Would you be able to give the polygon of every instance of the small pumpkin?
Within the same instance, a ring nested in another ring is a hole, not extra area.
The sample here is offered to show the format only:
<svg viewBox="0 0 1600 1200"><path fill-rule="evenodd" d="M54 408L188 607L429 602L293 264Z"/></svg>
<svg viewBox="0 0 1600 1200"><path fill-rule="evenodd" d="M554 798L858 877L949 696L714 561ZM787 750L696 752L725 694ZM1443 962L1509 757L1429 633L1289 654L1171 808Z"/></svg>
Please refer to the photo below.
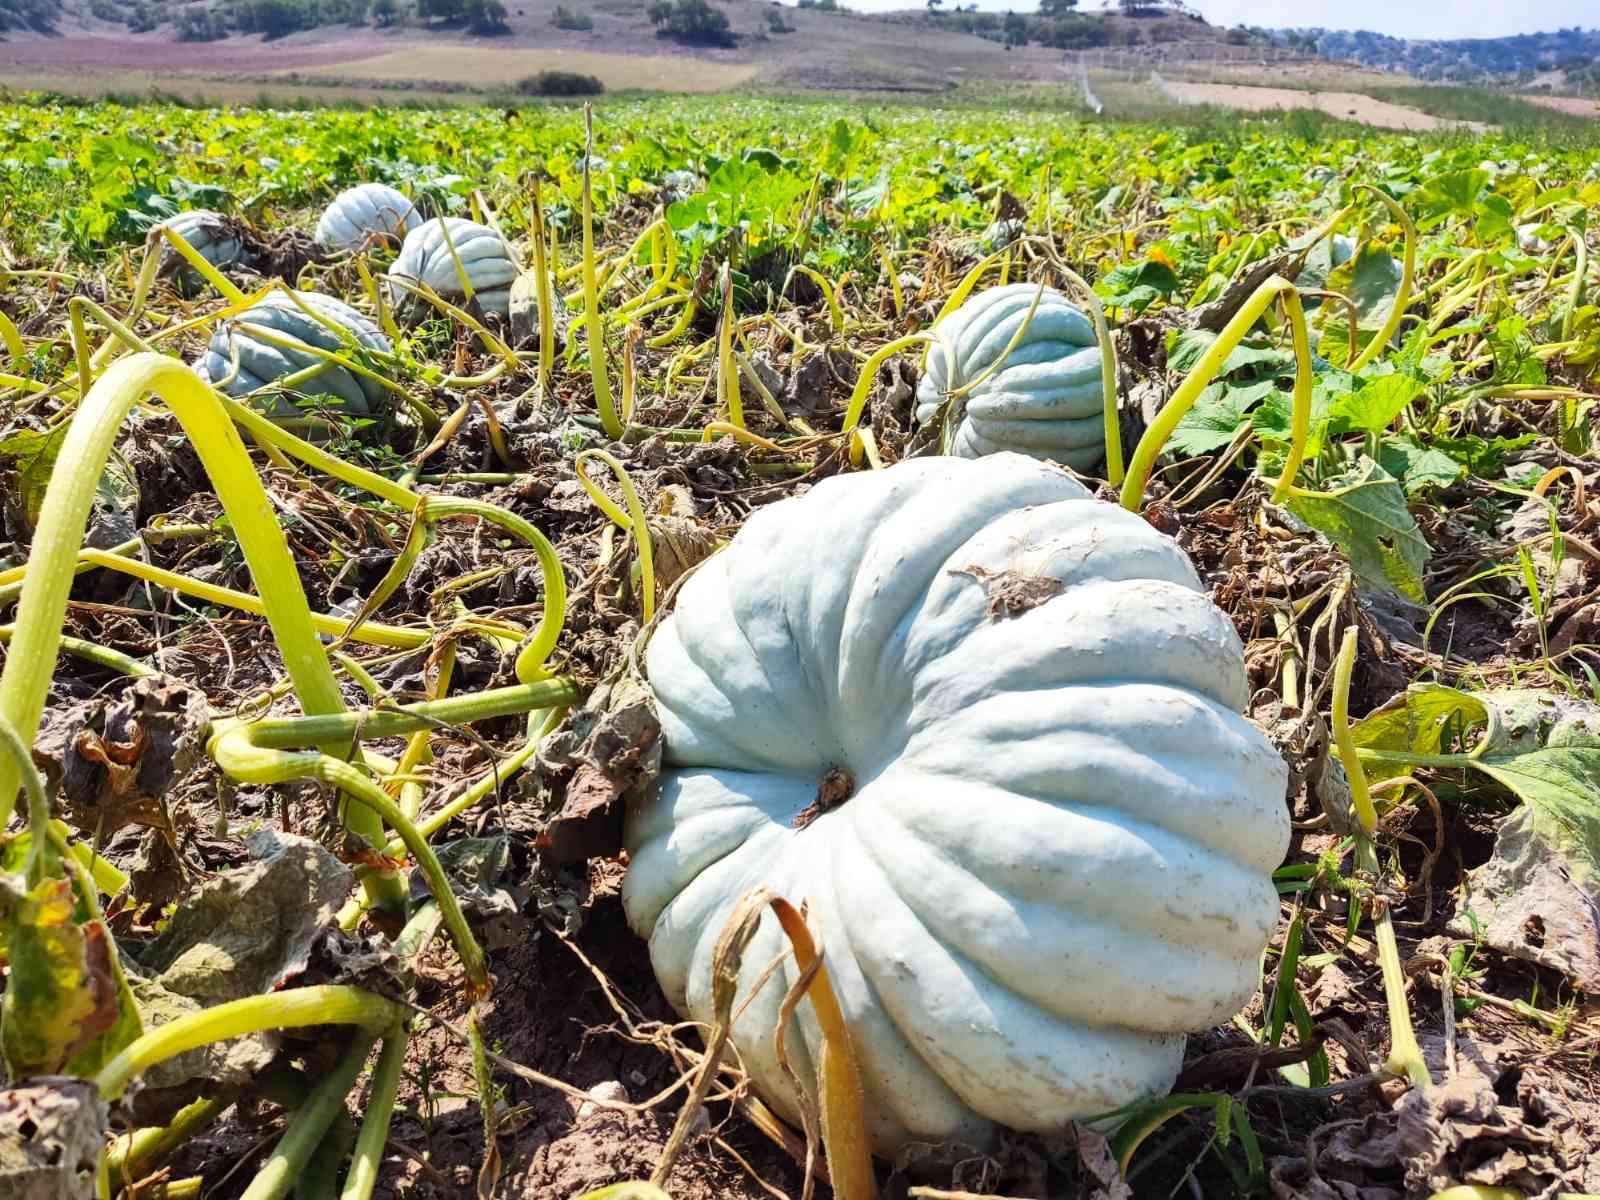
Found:
<svg viewBox="0 0 1600 1200"><path fill-rule="evenodd" d="M629 805L623 903L668 999L687 1018L711 1021L711 952L739 897L758 884L812 907L859 1063L875 1148L886 1156L911 1140L984 1141L997 1125L1047 1131L1170 1089L1181 1063L1185 1033L1226 1021L1255 990L1259 956L1280 910L1272 877L1288 845L1285 762L1241 712L1249 696L1241 642L1177 545L1136 515L1100 501L1058 468L1004 452L976 460L934 456L822 481L807 493L758 510L726 549L701 565L648 645L645 664L663 730L665 768L659 793ZM744 953L732 1038L759 1094L791 1120L799 1116L793 1085L772 1050L783 995L796 978L792 958L757 992L757 979L787 946L770 917ZM820 1042L804 1003L785 1034L792 1065L808 1081Z"/></svg>
<svg viewBox="0 0 1600 1200"><path fill-rule="evenodd" d="M251 332L250 326L265 328L303 345L330 351L349 351L345 339L301 309L287 293L275 292L234 318L219 322L204 353L194 368L206 380L223 387L228 394L240 399L289 375L326 361L310 351L273 345ZM332 397L339 409L357 416L373 415L388 406L383 386L334 364L294 388L300 395ZM343 330L361 346L386 353L391 349L390 342L373 321L334 296L313 292L297 292L298 299ZM299 415L297 409L288 396L279 395L267 415L277 419ZM239 369L230 376L233 350L238 353Z"/></svg>
<svg viewBox="0 0 1600 1200"><path fill-rule="evenodd" d="M1556 244L1541 236L1540 232L1544 223L1535 221L1521 224L1516 227L1518 247L1523 254L1538 257L1548 255L1555 250Z"/></svg>
<svg viewBox="0 0 1600 1200"><path fill-rule="evenodd" d="M347 189L338 194L321 215L315 233L317 244L330 251L346 251L358 249L375 238L403 238L408 231L422 223L422 216L404 195L390 186L379 183L365 183Z"/></svg>
<svg viewBox="0 0 1600 1200"><path fill-rule="evenodd" d="M512 345L517 348L537 349L539 340L538 277L532 270L520 273L510 288L508 299L509 327ZM552 316L555 348L559 349L565 342L570 319L565 307L557 296L552 296Z"/></svg>
<svg viewBox="0 0 1600 1200"><path fill-rule="evenodd" d="M482 311L504 318L508 315L510 288L520 272L514 253L506 241L496 232L483 225L462 218L444 217L426 221L406 234L401 250L389 272L391 279L425 284L446 299L456 303L465 299L456 264L457 257ZM401 319L418 320L430 310L425 302L401 286L389 285L390 302Z"/></svg>
<svg viewBox="0 0 1600 1200"><path fill-rule="evenodd" d="M965 396L951 399L948 394L977 380L994 365L1026 318L1039 290L1037 284L1021 283L992 288L975 296L937 324L917 393L916 418L920 425L943 421L946 452L967 459L1006 450L1057 461L1080 470L1092 469L1104 456L1104 401L1101 355L1092 323L1058 290L1046 288L1020 342L993 373Z"/></svg>
<svg viewBox="0 0 1600 1200"><path fill-rule="evenodd" d="M151 233L152 240L160 236L156 231L168 227L181 237L210 264L221 271L242 264L248 255L238 222L212 210L189 210L159 223ZM160 277L172 279L179 292L186 296L196 295L206 287L206 279L169 243L162 238L157 270Z"/></svg>

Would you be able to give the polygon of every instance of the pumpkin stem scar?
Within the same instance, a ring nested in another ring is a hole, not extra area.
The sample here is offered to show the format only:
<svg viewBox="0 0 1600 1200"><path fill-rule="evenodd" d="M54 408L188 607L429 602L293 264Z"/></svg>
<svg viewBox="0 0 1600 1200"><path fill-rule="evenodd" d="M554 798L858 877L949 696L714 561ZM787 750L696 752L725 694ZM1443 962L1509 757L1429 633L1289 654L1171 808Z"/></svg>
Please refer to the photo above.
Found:
<svg viewBox="0 0 1600 1200"><path fill-rule="evenodd" d="M824 813L840 807L855 794L856 784L854 776L847 768L832 764L820 779L816 795L812 803L793 817L792 828L804 829Z"/></svg>
<svg viewBox="0 0 1600 1200"><path fill-rule="evenodd" d="M977 564L951 569L950 574L966 575L976 580L983 589L986 597L986 616L995 620L1018 617L1064 592L1066 587L1061 581L1051 576L1030 574L1019 570L1004 570L992 572Z"/></svg>

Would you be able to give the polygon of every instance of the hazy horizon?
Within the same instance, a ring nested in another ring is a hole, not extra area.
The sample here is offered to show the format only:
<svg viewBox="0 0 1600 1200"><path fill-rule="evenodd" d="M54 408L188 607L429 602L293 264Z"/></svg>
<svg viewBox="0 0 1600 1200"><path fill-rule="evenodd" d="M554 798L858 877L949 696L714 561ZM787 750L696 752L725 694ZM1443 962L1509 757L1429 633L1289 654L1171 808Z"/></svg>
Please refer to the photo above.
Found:
<svg viewBox="0 0 1600 1200"><path fill-rule="evenodd" d="M1600 25L1600 15L1593 0L1531 0L1512 6L1501 0L1459 0L1450 7L1396 5L1392 0L1299 0L1291 7L1272 0L1189 0L1210 23L1225 26L1243 24L1282 28L1320 27L1343 30L1365 29L1398 37L1442 39L1503 36L1550 31L1564 27ZM867 12L902 10L918 6L914 0L841 0L850 9ZM1034 11L1037 0L960 0L992 11ZM1093 13L1102 7L1101 0L1080 0L1080 10Z"/></svg>

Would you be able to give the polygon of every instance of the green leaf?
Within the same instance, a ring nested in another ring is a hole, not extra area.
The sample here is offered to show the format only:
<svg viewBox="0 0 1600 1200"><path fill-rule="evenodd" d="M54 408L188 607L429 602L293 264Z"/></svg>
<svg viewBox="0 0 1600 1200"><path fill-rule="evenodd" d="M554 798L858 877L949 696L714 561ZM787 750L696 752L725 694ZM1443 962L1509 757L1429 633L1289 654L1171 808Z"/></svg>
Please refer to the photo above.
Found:
<svg viewBox="0 0 1600 1200"><path fill-rule="evenodd" d="M1363 457L1354 469L1341 478L1326 492L1295 488L1287 504L1291 511L1312 527L1324 533L1347 554L1357 577L1369 585L1391 590L1418 603L1426 602L1421 579L1431 552L1407 507L1405 495L1398 481L1375 462Z"/></svg>
<svg viewBox="0 0 1600 1200"><path fill-rule="evenodd" d="M1241 426L1248 422L1248 407L1255 400L1248 389L1229 389L1220 384L1213 384L1202 392L1195 404L1179 423L1168 440L1168 448L1181 455L1192 456L1209 453L1229 444Z"/></svg>
<svg viewBox="0 0 1600 1200"><path fill-rule="evenodd" d="M1465 465L1449 455L1432 447L1424 447L1406 435L1385 439L1379 450L1379 463L1386 471L1400 479L1408 497L1415 497L1430 489L1447 487L1459 481L1466 473Z"/></svg>
<svg viewBox="0 0 1600 1200"><path fill-rule="evenodd" d="M1157 261L1148 259L1139 263L1116 268L1095 285L1106 304L1140 311L1158 300L1169 297L1179 289L1180 282L1171 268Z"/></svg>
<svg viewBox="0 0 1600 1200"><path fill-rule="evenodd" d="M1293 357L1291 352L1273 347L1252 345L1241 341L1226 358L1219 372L1219 377L1226 377L1250 367L1265 366L1274 369L1292 369ZM1191 371L1216 341L1217 334L1203 330L1185 330L1178 335L1168 352L1167 365L1169 370L1184 373Z"/></svg>
<svg viewBox="0 0 1600 1200"><path fill-rule="evenodd" d="M47 432L22 429L0 441L0 457L12 459L17 475L18 494L29 525L36 523L50 477L69 428L69 422L63 422Z"/></svg>
<svg viewBox="0 0 1600 1200"><path fill-rule="evenodd" d="M1479 213L1475 227L1476 236L1479 242L1487 246L1514 236L1514 210L1510 202L1502 196L1491 194L1484 197L1478 207Z"/></svg>
<svg viewBox="0 0 1600 1200"><path fill-rule="evenodd" d="M1380 329L1398 292L1400 274L1399 265L1388 249L1379 243L1368 242L1361 244L1353 258L1330 273L1327 288L1345 294L1355 305L1358 316L1358 329ZM1341 314L1347 313L1344 306L1340 305L1329 311ZM1346 337L1341 326L1338 337ZM1329 331L1331 336L1334 326L1330 324Z"/></svg>
<svg viewBox="0 0 1600 1200"><path fill-rule="evenodd" d="M1351 732L1357 747L1394 752L1433 755L1442 754L1448 737L1459 738L1489 720L1487 706L1477 695L1441 685L1412 685L1400 699L1400 703L1377 710L1354 725Z"/></svg>
<svg viewBox="0 0 1600 1200"><path fill-rule="evenodd" d="M1274 389L1274 394L1265 397L1253 411L1251 419L1254 430L1263 440L1287 443L1291 437L1293 410L1293 394ZM1310 430L1307 451L1308 458L1320 452L1334 395L1319 379L1312 392Z"/></svg>
<svg viewBox="0 0 1600 1200"><path fill-rule="evenodd" d="M1510 437L1495 437L1487 438L1469 434L1459 437L1436 435L1430 439L1432 449L1445 454L1466 467L1469 472L1483 478L1492 478L1500 475L1503 469L1503 459L1507 453L1527 447L1537 441L1537 434L1527 434Z"/></svg>
<svg viewBox="0 0 1600 1200"><path fill-rule="evenodd" d="M625 1182L607 1186L575 1198L575 1200L671 1200L670 1196L654 1185L647 1182Z"/></svg>
<svg viewBox="0 0 1600 1200"><path fill-rule="evenodd" d="M1490 173L1479 167L1435 176L1424 183L1418 195L1418 212L1424 216L1469 215L1474 212L1478 196L1490 181Z"/></svg>
<svg viewBox="0 0 1600 1200"><path fill-rule="evenodd" d="M1336 435L1353 432L1382 433L1425 389L1425 382L1408 375L1396 373L1365 381L1357 390L1340 395L1328 408L1329 432Z"/></svg>

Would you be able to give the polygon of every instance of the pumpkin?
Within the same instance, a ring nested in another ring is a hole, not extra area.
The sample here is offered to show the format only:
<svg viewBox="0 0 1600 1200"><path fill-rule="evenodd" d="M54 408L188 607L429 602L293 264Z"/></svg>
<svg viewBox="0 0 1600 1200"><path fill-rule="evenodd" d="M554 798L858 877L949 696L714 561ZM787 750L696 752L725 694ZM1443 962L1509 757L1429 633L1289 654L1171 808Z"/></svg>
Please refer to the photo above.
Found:
<svg viewBox="0 0 1600 1200"><path fill-rule="evenodd" d="M508 313L510 288L520 271L508 242L490 228L462 218L433 218L409 231L388 275L410 284L424 283L449 302L464 301L456 260L457 257L482 311L504 318ZM418 320L430 310L427 303L402 287L391 284L388 291L395 312L406 320ZM444 234L448 226L449 242Z"/></svg>
<svg viewBox="0 0 1600 1200"><path fill-rule="evenodd" d="M204 353L194 368L206 381L219 384L226 379L225 392L240 399L282 378L324 361L309 350L287 349L258 338L241 324L266 328L309 347L348 353L349 346L340 336L300 309L286 293L276 292L232 319L219 322ZM339 409L359 417L380 411L387 403L383 386L334 364L294 388L297 394L331 396ZM387 338L371 320L335 297L315 292L298 292L298 299L345 331L362 347L388 353L391 347ZM276 419L298 415L298 410L287 396L278 396L268 414ZM230 378L232 349L237 349L240 369Z"/></svg>
<svg viewBox="0 0 1600 1200"><path fill-rule="evenodd" d="M517 348L537 349L539 340L538 277L534 271L526 271L518 275L509 290L508 303L509 327L512 345ZM552 296L552 315L555 347L564 345L570 318L559 296Z"/></svg>
<svg viewBox="0 0 1600 1200"><path fill-rule="evenodd" d="M209 210L189 210L158 224L155 229L169 228L180 236L211 265L221 270L240 264L246 258L246 249L238 223L219 213ZM207 285L204 279L172 245L163 239L158 262L158 275L172 278L179 292L187 297L197 294Z"/></svg>
<svg viewBox="0 0 1600 1200"><path fill-rule="evenodd" d="M1556 244L1539 235L1544 223L1535 221L1521 224L1516 227L1518 247L1521 252L1530 256L1546 256L1556 249Z"/></svg>
<svg viewBox="0 0 1600 1200"><path fill-rule="evenodd" d="M366 183L344 190L327 206L319 220L314 237L318 244L331 251L356 250L374 238L392 237L399 238L424 221L422 216L402 193L382 183Z"/></svg>
<svg viewBox="0 0 1600 1200"><path fill-rule="evenodd" d="M1098 500L1059 468L1007 452L978 459L915 457L885 470L836 477L761 510L689 580L648 646L644 663L662 726L665 763L659 792L629 804L624 906L670 1002L688 1018L711 1022L711 951L736 901L758 884L811 906L860 1065L876 1150L887 1156L912 1139L982 1141L998 1126L1048 1131L1170 1089L1181 1063L1185 1033L1226 1021L1255 990L1259 957L1280 910L1271 874L1287 849L1286 766L1261 732L1239 715L1249 696L1240 640L1176 544L1135 515ZM759 1094L793 1121L799 1106L772 1046L783 994L796 975L790 958L736 1020L731 1036ZM786 944L769 917L743 955L736 1012ZM804 1003L785 1035L791 1062L806 1081L820 1048L815 1022Z"/></svg>
<svg viewBox="0 0 1600 1200"><path fill-rule="evenodd" d="M1104 402L1101 354L1091 321L1059 291L1047 288L1021 340L997 370L965 396L946 404L948 393L976 380L996 362L1026 317L1039 289L1036 284L1020 283L984 290L937 324L916 398L916 420L925 425L943 419L947 453L969 458L1006 450L1052 459L1078 469L1092 469L1104 456Z"/></svg>

